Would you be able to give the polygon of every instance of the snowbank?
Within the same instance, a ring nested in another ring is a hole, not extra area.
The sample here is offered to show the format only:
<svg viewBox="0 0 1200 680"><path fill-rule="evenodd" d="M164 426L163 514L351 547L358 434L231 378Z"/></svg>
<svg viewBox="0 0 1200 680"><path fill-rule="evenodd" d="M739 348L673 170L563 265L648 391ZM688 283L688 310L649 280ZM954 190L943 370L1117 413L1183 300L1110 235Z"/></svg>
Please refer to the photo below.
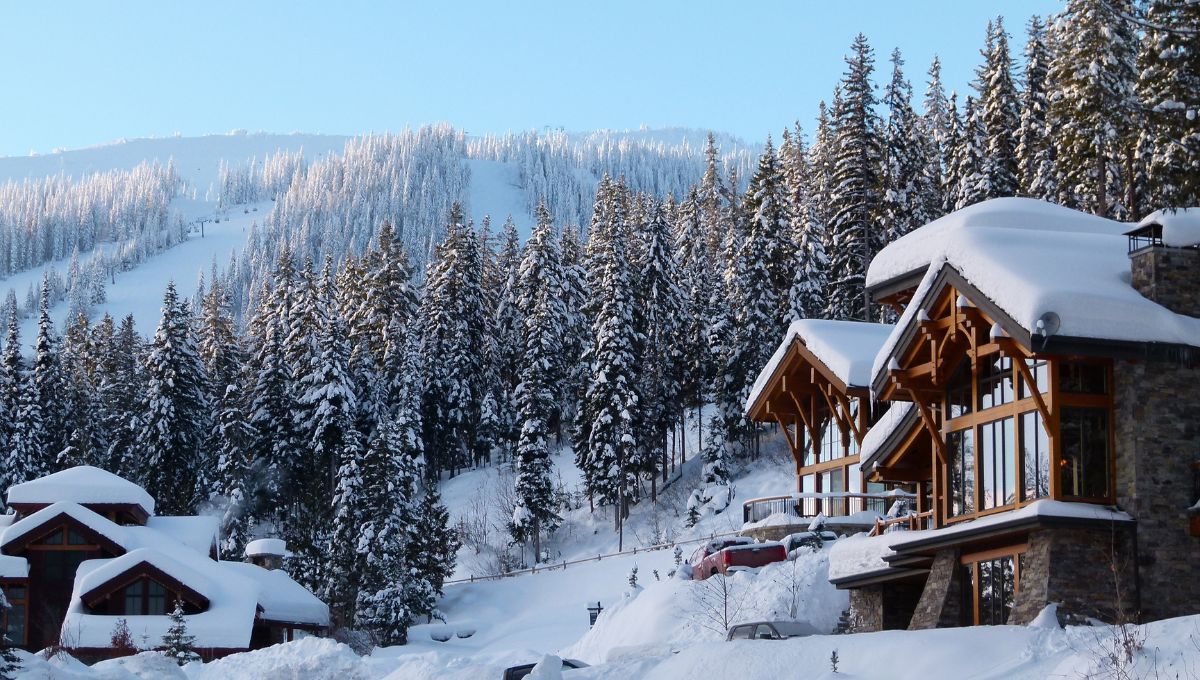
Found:
<svg viewBox="0 0 1200 680"><path fill-rule="evenodd" d="M575 644L563 650L565 656L579 658L590 663L605 663L620 659L643 658L673 653L686 645L723 640L723 636L705 625L712 625L697 608L697 601L704 589L713 587L713 582L670 579L662 582L651 582L635 597L622 599L605 610L592 628ZM733 594L742 607L736 622L779 619L804 621L823 631L832 631L849 602L849 593L836 590L828 581L829 551L827 547L818 551L802 551L796 560L772 564L757 570L735 572L728 581Z"/></svg>

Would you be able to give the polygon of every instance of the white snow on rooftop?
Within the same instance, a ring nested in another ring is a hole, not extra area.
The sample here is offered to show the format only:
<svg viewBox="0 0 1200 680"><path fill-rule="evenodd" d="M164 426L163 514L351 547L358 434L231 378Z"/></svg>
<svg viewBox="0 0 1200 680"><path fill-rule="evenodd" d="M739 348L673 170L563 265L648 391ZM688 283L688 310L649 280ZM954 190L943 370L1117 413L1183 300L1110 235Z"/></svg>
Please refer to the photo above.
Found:
<svg viewBox="0 0 1200 680"><path fill-rule="evenodd" d="M888 438L900 425L906 417L916 406L911 402L891 402L888 408L875 424L870 427L862 442L860 449L860 461L866 461L873 457Z"/></svg>
<svg viewBox="0 0 1200 680"><path fill-rule="evenodd" d="M28 561L23 557L6 555L0 554L0 578L27 578L29 573L29 568Z"/></svg>
<svg viewBox="0 0 1200 680"><path fill-rule="evenodd" d="M880 375L903 331L926 302L934 280L944 265L949 265L1028 332L1037 331L1039 320L1053 312L1060 322L1055 335L1085 339L1174 344L1200 347L1200 319L1175 313L1142 296L1131 285L1126 236L1076 232L1052 232L982 227L970 230L960 230L944 234L936 256L908 307L876 358L873 375Z"/></svg>
<svg viewBox="0 0 1200 680"><path fill-rule="evenodd" d="M75 584L79 594L85 594L105 584L141 563L146 563L173 577L181 583L207 598L211 599L218 593L217 583L201 572L207 570L202 566L197 566L194 560L189 560L193 565L186 565L178 559L158 550L150 548L139 548L130 551L119 557L110 559L96 560L99 564L78 578ZM214 565L218 563L208 560Z"/></svg>
<svg viewBox="0 0 1200 680"><path fill-rule="evenodd" d="M848 386L866 387L870 384L872 363L881 346L887 339L892 329L892 325L849 321L812 319L802 319L791 323L783 341L757 377L745 405L747 411L755 403L772 375L786 354L792 342L798 339L833 373Z"/></svg>
<svg viewBox="0 0 1200 680"><path fill-rule="evenodd" d="M68 502L83 504L138 504L152 515L155 508L155 500L141 487L117 475L92 466L77 466L33 480L11 486L8 491L8 503L45 503Z"/></svg>
<svg viewBox="0 0 1200 680"><path fill-rule="evenodd" d="M1069 502L1046 499L1041 499L1016 510L994 514L978 519L957 523L952 526L932 531L916 532L897 532L901 539L892 542L891 547L896 551L903 551L907 545L935 536L940 537L949 537L963 533L968 533L992 527L999 527L1033 518L1083 519L1113 522L1130 522L1134 519L1125 512L1105 506L1081 502Z"/></svg>
<svg viewBox="0 0 1200 680"><path fill-rule="evenodd" d="M1200 206L1189 208L1165 209L1156 211L1148 215L1139 222L1137 227L1143 227L1155 224L1162 225L1162 238L1164 245L1172 247L1187 247L1200 245Z"/></svg>
<svg viewBox="0 0 1200 680"><path fill-rule="evenodd" d="M867 575L885 571L891 568L884 558L895 554L894 545L902 541L928 537L936 532L932 530L898 531L871 536L862 533L847 537L834 542L829 559L829 580L834 581L850 577Z"/></svg>
<svg viewBox="0 0 1200 680"><path fill-rule="evenodd" d="M286 548L286 543L283 539L273 538L263 538L252 541L247 544L244 552L245 556L250 557L265 555L282 556L288 555Z"/></svg>
<svg viewBox="0 0 1200 680"><path fill-rule="evenodd" d="M285 571L265 569L255 565L241 562L223 561L218 564L222 569L239 577L253 581L258 587L258 603L263 609L262 615L265 620L289 623L297 623L324 626L329 625L329 610L327 605L295 581Z"/></svg>
<svg viewBox="0 0 1200 680"><path fill-rule="evenodd" d="M57 502L27 516L5 528L0 534L0 549L26 535L43 527L48 521L61 514L65 514L121 547L128 550L133 546L129 536L128 527L119 526L106 518L76 503L68 502Z"/></svg>
<svg viewBox="0 0 1200 680"><path fill-rule="evenodd" d="M146 527L171 537L198 552L207 555L218 537L220 523L218 518L210 516L156 516L148 519Z"/></svg>
<svg viewBox="0 0 1200 680"><path fill-rule="evenodd" d="M871 287L901 276L923 271L940 253L942 240L952 233L982 228L997 228L1068 233L1083 233L1122 236L1128 225L1035 199L1006 197L981 202L948 214L901 237L881 250L872 261L867 271L866 286Z"/></svg>

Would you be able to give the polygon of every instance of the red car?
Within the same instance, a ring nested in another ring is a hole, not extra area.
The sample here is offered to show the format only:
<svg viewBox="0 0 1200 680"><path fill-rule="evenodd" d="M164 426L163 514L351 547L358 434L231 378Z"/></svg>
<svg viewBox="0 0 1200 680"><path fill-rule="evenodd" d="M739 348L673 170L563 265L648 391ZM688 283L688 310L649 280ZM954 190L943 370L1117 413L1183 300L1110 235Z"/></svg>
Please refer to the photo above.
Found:
<svg viewBox="0 0 1200 680"><path fill-rule="evenodd" d="M731 545L705 557L698 564L693 566L693 579L701 580L717 574L727 574L731 568L755 568L787 560L787 551L781 543L774 542L755 543Z"/></svg>
<svg viewBox="0 0 1200 680"><path fill-rule="evenodd" d="M737 536L715 539L697 548L688 559L686 563L692 566L693 578L702 579L708 576L707 571L701 576L700 565L704 559L728 547L736 545L746 545L754 543L754 539L749 537Z"/></svg>

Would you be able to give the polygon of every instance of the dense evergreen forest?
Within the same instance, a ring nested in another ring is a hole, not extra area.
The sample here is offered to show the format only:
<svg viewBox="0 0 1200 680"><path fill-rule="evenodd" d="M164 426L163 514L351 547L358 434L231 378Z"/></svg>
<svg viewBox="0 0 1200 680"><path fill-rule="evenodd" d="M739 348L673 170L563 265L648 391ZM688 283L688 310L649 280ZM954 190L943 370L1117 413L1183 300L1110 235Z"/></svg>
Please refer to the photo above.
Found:
<svg viewBox="0 0 1200 680"><path fill-rule="evenodd" d="M756 164L723 155L712 137L698 161L661 162L657 173L639 174L640 151L601 150L586 161L608 171L586 198L553 160L574 153L561 138L519 145L512 139L481 143L474 153L501 161L525 152L537 225L523 244L514 222L470 224L461 209L462 175L389 166L416 138L365 137L339 157L306 167L296 156L223 172L227 203L273 198L277 205L241 260L211 274L194 300L167 288L155 337L139 338L132 319L90 318L83 296L61 336L47 313L56 293L48 279L41 287L36 352L23 357L15 301L9 301L0 372L0 488L74 463L98 465L144 484L166 513L220 513L226 555L256 536L277 535L289 541L292 574L330 601L341 624L369 629L387 643L404 642L408 623L432 613L459 546L436 483L469 467L500 463L516 470L510 537L541 556L541 541L557 527L563 508L552 481L551 449L570 443L590 500L619 526L633 504L652 502L683 440L684 414L713 403L705 446L703 478L691 508L711 502L736 459L755 455L756 431L742 414L744 398L792 318L887 319L864 295L865 265L889 241L943 214L989 198L1026 195L1120 220L1135 220L1153 209L1200 204L1200 3L1187 0L1068 0L1062 15L1029 20L1020 54L1002 17L988 24L971 93L947 93L935 58L917 95L898 49L882 65L862 34L851 45L843 78L808 133L795 124L764 144ZM58 239L50 228L7 247L9 271L96 241ZM428 144L459 155L467 141L449 129L435 129ZM154 202L170 197L170 170L146 170L160 187ZM15 210L17 188L0 189L0 211Z"/></svg>

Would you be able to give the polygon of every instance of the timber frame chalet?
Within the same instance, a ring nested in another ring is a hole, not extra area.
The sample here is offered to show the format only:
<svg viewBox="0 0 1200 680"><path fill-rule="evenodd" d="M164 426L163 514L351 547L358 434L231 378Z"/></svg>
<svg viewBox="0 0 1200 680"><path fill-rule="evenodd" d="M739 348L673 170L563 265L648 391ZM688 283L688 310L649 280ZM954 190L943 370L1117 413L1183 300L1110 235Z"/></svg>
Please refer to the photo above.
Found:
<svg viewBox="0 0 1200 680"><path fill-rule="evenodd" d="M1133 227L1028 199L996 199L953 213L906 235L880 252L868 273L868 288L876 302L891 305L901 317L873 361L869 395L887 408L858 442L865 484L907 484L917 495L914 513L881 521L871 533L839 541L831 553L830 581L851 591L852 615L858 630L1028 623L1049 603L1059 604L1059 618L1150 619L1200 613L1200 586L1193 574L1200 555L1200 423L1193 416L1200 396L1200 223L1158 213ZM794 385L806 376L783 372L779 364L770 379L800 393L823 387ZM749 412L754 420L787 424L787 417L760 408Z"/></svg>
<svg viewBox="0 0 1200 680"><path fill-rule="evenodd" d="M892 329L888 325L848 321L802 320L791 323L786 339L759 378L746 404L751 419L778 424L786 439L796 466L796 493L747 501L743 519L753 531L755 523L780 514L797 519L785 524L773 523L754 534L762 538L776 538L807 527L813 517L822 516L828 528L839 530L871 528L895 498L886 492L894 485L865 480L859 465L860 448L878 410L873 408L868 381L871 362Z"/></svg>
<svg viewBox="0 0 1200 680"><path fill-rule="evenodd" d="M135 647L158 647L171 622L168 616L179 603L200 656L206 660L293 639L297 634L318 634L329 626L328 607L277 567L284 551L281 541L255 541L247 547L247 563L220 561L217 546L218 523L214 517L156 516L154 499L139 486L96 467L79 466L8 488L9 514L0 515L0 587L11 607L0 611L0 625L16 646L33 651L60 644L79 658L92 661L129 652L112 648L112 633L117 620L126 620ZM276 552L277 556L264 555L263 546Z"/></svg>

